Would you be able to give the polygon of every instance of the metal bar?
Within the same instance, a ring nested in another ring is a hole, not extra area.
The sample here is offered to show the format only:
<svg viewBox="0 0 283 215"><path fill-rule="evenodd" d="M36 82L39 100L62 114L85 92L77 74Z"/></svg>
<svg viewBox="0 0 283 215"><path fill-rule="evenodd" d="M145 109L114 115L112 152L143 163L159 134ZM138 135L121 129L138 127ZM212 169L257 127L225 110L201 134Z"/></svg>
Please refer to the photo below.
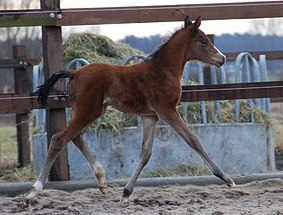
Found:
<svg viewBox="0 0 283 215"><path fill-rule="evenodd" d="M267 81L268 79L267 73L266 56L264 55L260 55L259 63L259 67L261 75L261 81ZM270 98L266 98L262 100L265 102L263 102L265 106L264 105L264 110L266 110L266 112L270 113Z"/></svg>
<svg viewBox="0 0 283 215"><path fill-rule="evenodd" d="M271 2L256 2L234 3L204 4L194 4L172 5L123 7L101 8L81 8L73 9L35 10L26 10L4 11L0 11L0 27L29 26L58 26L81 25L119 24L126 23L140 23L157 22L178 21L182 21L188 13L192 19L196 19L200 14L204 20L241 19L262 18L283 17L283 1L273 1Z"/></svg>
<svg viewBox="0 0 283 215"><path fill-rule="evenodd" d="M198 81L200 85L204 85L204 67L202 63L199 63L198 76ZM205 101L201 101L201 108L202 120L203 124L207 124L206 106L206 105Z"/></svg>
<svg viewBox="0 0 283 215"><path fill-rule="evenodd" d="M184 69L184 76L183 74L184 85L189 85L190 68L190 63L188 62L186 62ZM187 122L188 118L188 102L184 102L183 106L184 112L184 118Z"/></svg>
<svg viewBox="0 0 283 215"><path fill-rule="evenodd" d="M211 76L211 84L216 85L214 84L218 84L217 83L216 67L215 66L210 66ZM217 114L218 121L219 120L221 120L221 110L220 103L217 99L215 102L215 106Z"/></svg>

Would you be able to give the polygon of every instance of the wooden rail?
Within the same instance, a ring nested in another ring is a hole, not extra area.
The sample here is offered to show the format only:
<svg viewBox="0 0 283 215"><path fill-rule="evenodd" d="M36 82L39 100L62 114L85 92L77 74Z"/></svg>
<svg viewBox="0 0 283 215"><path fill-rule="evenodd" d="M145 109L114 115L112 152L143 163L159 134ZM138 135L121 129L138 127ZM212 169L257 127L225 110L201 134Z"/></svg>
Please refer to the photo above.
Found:
<svg viewBox="0 0 283 215"><path fill-rule="evenodd" d="M45 108L40 105L37 100L37 96L27 93L13 93L9 94L0 94L0 114L10 114L14 113L19 114L29 113L32 109L40 109ZM61 95L50 95L48 101L48 109L56 109L65 108L70 106L68 99L68 95L65 99L65 97Z"/></svg>
<svg viewBox="0 0 283 215"><path fill-rule="evenodd" d="M187 101L193 102L200 101L224 100L242 99L257 98L272 98L283 97L283 81L278 81L274 82L265 82L243 83L228 84L210 85L206 85L184 86L182 88L182 95L181 100L182 102Z"/></svg>
<svg viewBox="0 0 283 215"><path fill-rule="evenodd" d="M283 81L279 81L277 82L268 82L246 83L229 84L211 85L207 85L185 86L182 87L183 91L182 92L181 102L194 102L201 101L222 100L237 99L260 98L274 98L283 97ZM58 95L50 95L48 99L48 107L42 107L37 101L37 96L30 94L25 94L21 93L19 94L0 94L0 114L15 113L28 113L30 110L35 109L47 108L48 109L58 109L68 107L70 107L68 96Z"/></svg>
<svg viewBox="0 0 283 215"><path fill-rule="evenodd" d="M192 19L196 19L200 14L204 20L242 19L283 17L283 1L261 2L230 3L218 4L207 4L156 6L101 8L67 9L60 9L60 0L41 0L41 10L22 10L0 11L0 27L33 26L43 26L43 49L44 57L45 77L49 76L54 72L62 68L62 39L60 26L79 25L90 25L111 24L134 23L163 22L168 21L182 21L186 15L190 15ZM229 85L198 86L183 87L182 101L193 101L240 98L258 98L258 96L267 97L283 97L283 82L271 83L258 83ZM36 96L30 94L16 93L17 94L0 95L0 113L28 113L31 109L42 108L38 105ZM65 127L65 113L64 108L69 105L68 99L64 100L62 96L50 95L47 113L47 135L49 142L51 135L61 130ZM67 155L66 150L60 154L51 171L51 179L56 180L68 180L68 174ZM58 90L62 90L62 85Z"/></svg>
<svg viewBox="0 0 283 215"><path fill-rule="evenodd" d="M283 51L251 51L253 52L249 52L255 59L259 60L259 56L262 55L266 55L266 59L269 60L283 60ZM227 61L235 61L236 59L236 58L240 52L235 52L231 53L223 53L226 57Z"/></svg>
<svg viewBox="0 0 283 215"><path fill-rule="evenodd" d="M203 20L243 19L262 18L283 17L283 1L271 1L267 2L255 2L233 3L205 4L194 4L172 5L148 6L124 7L98 8L87 8L48 10L20 10L0 11L0 27L29 26L58 26L81 25L119 24L126 23L140 23L159 22L182 21L186 15L190 15L192 19L195 19L201 15ZM52 13L54 14L54 18L50 18L53 17Z"/></svg>
<svg viewBox="0 0 283 215"><path fill-rule="evenodd" d="M40 63L41 59L39 58L27 58L25 59L19 59L21 60L15 59L0 59L0 68L25 68L29 66L39 65L38 64Z"/></svg>

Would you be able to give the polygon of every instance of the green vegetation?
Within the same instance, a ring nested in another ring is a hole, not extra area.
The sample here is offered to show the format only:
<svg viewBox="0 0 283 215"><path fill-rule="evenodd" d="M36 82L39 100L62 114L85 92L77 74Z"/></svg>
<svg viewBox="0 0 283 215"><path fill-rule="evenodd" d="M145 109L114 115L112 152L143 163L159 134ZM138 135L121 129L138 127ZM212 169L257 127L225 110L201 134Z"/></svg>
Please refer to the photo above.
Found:
<svg viewBox="0 0 283 215"><path fill-rule="evenodd" d="M5 166L15 166L17 163L17 150L16 131L16 127L11 126L7 126L5 127L0 127L0 164L5 163Z"/></svg>
<svg viewBox="0 0 283 215"><path fill-rule="evenodd" d="M145 173L145 174L141 176L147 178L152 177L171 177L190 176L209 175L211 174L211 171L205 166L196 165L186 164L179 164L174 168L166 168L162 167L156 170L156 171Z"/></svg>
<svg viewBox="0 0 283 215"><path fill-rule="evenodd" d="M0 183L4 183L19 182L35 181L37 177L37 176L34 171L32 167L31 166L27 166L27 167L18 168L10 169L5 171L2 177L0 177Z"/></svg>

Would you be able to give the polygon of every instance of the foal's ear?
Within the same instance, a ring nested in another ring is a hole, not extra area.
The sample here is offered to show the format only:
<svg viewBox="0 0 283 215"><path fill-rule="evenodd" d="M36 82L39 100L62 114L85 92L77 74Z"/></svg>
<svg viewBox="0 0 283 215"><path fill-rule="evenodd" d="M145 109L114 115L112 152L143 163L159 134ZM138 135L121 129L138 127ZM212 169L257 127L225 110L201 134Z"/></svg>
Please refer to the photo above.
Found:
<svg viewBox="0 0 283 215"><path fill-rule="evenodd" d="M186 16L185 21L184 19L185 24L185 28L193 24L192 23L192 22L189 16Z"/></svg>
<svg viewBox="0 0 283 215"><path fill-rule="evenodd" d="M201 16L199 16L196 21L195 21L193 25L194 25L193 30L193 32L196 32L201 24Z"/></svg>

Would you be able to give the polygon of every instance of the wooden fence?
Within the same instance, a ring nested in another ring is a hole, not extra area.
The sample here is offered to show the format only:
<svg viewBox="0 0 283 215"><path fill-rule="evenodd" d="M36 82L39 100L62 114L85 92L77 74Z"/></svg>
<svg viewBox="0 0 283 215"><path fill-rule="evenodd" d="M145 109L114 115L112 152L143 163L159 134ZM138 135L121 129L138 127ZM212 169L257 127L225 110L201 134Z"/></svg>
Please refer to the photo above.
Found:
<svg viewBox="0 0 283 215"><path fill-rule="evenodd" d="M0 27L29 26L42 26L44 68L45 79L57 71L63 69L62 50L62 41L61 26L76 25L88 25L111 24L134 23L160 22L171 21L182 21L188 13L193 20L201 14L203 20L240 19L260 18L283 17L283 1L239 3L209 4L158 6L151 6L131 7L68 9L60 9L60 4L59 0L41 0L41 10L26 10L0 11ZM269 97L283 97L283 82L266 82L264 83L234 84L230 85L197 86L183 87L182 101L197 101L204 100ZM36 98L30 93L25 93L20 92L13 94L0 94L0 113L16 113L20 114L27 113L32 109L41 107L37 103ZM47 108L47 133L48 143L50 143L51 136L66 127L65 118L66 120L65 107L69 105L67 100L61 96L51 95L49 98L49 105ZM67 150L64 150L59 156L52 168L51 175L51 180L69 180L69 173L67 159ZM60 83L55 86L56 93L62 91L64 86ZM231 55L227 59L235 57Z"/></svg>
<svg viewBox="0 0 283 215"><path fill-rule="evenodd" d="M0 68L13 68L14 78L14 89L15 93L11 95L19 94L28 93L32 92L33 88L32 73L33 65L37 65L40 61L40 59L32 58L27 58L27 55L25 46L21 46L13 46L13 59L0 60ZM16 113L17 142L18 154L18 166L26 166L30 164L30 152L29 131L29 115L28 117L29 110L24 111L20 112L16 112L12 109L10 109L11 113ZM6 98L10 94L3 94L3 97L0 95L0 109L6 108L7 106L1 99ZM6 112L0 112L2 114ZM21 104L18 105L21 106Z"/></svg>

